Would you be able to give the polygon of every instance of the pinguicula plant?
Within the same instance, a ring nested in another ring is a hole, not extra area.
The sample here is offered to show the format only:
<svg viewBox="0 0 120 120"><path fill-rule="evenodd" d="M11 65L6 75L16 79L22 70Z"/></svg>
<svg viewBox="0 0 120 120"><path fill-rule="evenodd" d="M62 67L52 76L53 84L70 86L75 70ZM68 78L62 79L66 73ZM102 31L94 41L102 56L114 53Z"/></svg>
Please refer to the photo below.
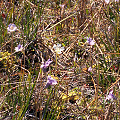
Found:
<svg viewBox="0 0 120 120"><path fill-rule="evenodd" d="M18 52L23 50L23 46L20 44L16 47L15 48L15 52Z"/></svg>
<svg viewBox="0 0 120 120"><path fill-rule="evenodd" d="M43 71L43 72L47 72L47 69L49 66L53 61L49 59L41 65L41 67Z"/></svg>
<svg viewBox="0 0 120 120"><path fill-rule="evenodd" d="M13 51L13 31L14 33L17 29L17 26L15 24L11 23L10 23L7 28L8 33L12 33L12 37L11 46L11 55Z"/></svg>
<svg viewBox="0 0 120 120"><path fill-rule="evenodd" d="M11 32L15 32L17 30L17 26L15 24L11 23L10 23L7 28L7 31L13 33Z"/></svg>
<svg viewBox="0 0 120 120"><path fill-rule="evenodd" d="M57 43L57 46L55 43L53 47L55 51L57 54L61 54L64 49L64 47L61 47L61 44Z"/></svg>
<svg viewBox="0 0 120 120"><path fill-rule="evenodd" d="M87 43L92 46L93 45L95 44L94 40L91 40L93 39L89 37L88 39L87 37Z"/></svg>
<svg viewBox="0 0 120 120"><path fill-rule="evenodd" d="M118 0L102 0L102 4L100 0L92 0L85 3L83 1L71 0L64 2L57 2L35 0L34 1L30 0L23 1L19 0L14 4L14 0L9 1L5 0L1 4L0 27L1 25L0 36L0 108L0 120L9 119L19 119L17 120L28 119L53 120L72 119L111 119L119 119L119 108L120 104L119 100L120 96L120 85L118 81L120 80L119 75L120 71L119 64L119 25L120 21L119 16L120 12ZM113 86L117 92L114 94ZM51 63L55 61L55 65ZM67 112L64 111L67 107ZM43 57L47 59L43 60ZM105 94L108 89L109 91ZM82 13L78 11L82 11ZM52 68L50 68L51 64Z"/></svg>
<svg viewBox="0 0 120 120"><path fill-rule="evenodd" d="M49 87L50 86L56 85L57 83L57 81L49 75L48 76L47 82L45 88Z"/></svg>
<svg viewBox="0 0 120 120"><path fill-rule="evenodd" d="M105 0L105 3L108 4L109 4L110 0Z"/></svg>
<svg viewBox="0 0 120 120"><path fill-rule="evenodd" d="M56 70L57 68L57 55L62 53L62 52L64 49L65 48L60 46L62 45L58 43L56 44L58 45L54 44L53 49L55 50L56 54Z"/></svg>
<svg viewBox="0 0 120 120"><path fill-rule="evenodd" d="M88 70L90 72L92 72L92 67L89 67Z"/></svg>
<svg viewBox="0 0 120 120"><path fill-rule="evenodd" d="M117 99L113 93L113 91L112 89L109 93L109 94L106 98L106 100L110 101L111 99L112 101Z"/></svg>

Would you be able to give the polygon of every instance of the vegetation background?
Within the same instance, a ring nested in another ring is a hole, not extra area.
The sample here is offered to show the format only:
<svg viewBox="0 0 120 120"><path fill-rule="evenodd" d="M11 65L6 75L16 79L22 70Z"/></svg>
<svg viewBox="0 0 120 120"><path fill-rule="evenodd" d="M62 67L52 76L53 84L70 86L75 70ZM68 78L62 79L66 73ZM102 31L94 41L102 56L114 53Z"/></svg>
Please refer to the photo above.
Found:
<svg viewBox="0 0 120 120"><path fill-rule="evenodd" d="M3 120L116 120L120 119L120 66L120 4L119 0L112 1L106 0L51 0L2 0L0 3L0 72L0 119ZM40 67L49 59L53 62L46 67L45 71ZM13 32L8 31L10 23L16 25L17 29ZM56 86L48 82L48 75L52 77L57 82ZM19 44L22 49L16 48ZM90 39L94 44L90 45ZM49 83L48 87L45 86ZM56 48L52 47L56 45Z"/></svg>

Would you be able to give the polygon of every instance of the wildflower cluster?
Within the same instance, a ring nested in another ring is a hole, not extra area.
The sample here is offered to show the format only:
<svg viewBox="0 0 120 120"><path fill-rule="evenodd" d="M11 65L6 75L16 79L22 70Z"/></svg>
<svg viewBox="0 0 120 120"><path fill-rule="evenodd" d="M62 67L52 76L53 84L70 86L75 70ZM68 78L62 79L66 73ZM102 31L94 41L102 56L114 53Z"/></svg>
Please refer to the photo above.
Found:
<svg viewBox="0 0 120 120"><path fill-rule="evenodd" d="M52 62L53 61L49 59L41 65L41 67L44 73L47 72L47 69ZM47 84L46 84L45 88L46 88L51 85L56 85L57 83L57 81L50 76L48 76ZM61 53L64 49L64 47L61 47L61 44L57 44L57 46L55 45L52 47L55 49L56 53L61 54ZM8 25L7 31L13 33L11 32L15 32L17 29L16 25L11 23ZM15 52L18 52L23 50L23 46L20 44L16 47L15 48Z"/></svg>
<svg viewBox="0 0 120 120"><path fill-rule="evenodd" d="M0 21L1 19L0 46L0 105L0 119L42 119L50 120L54 119L58 120L69 119L100 119L98 120L107 119L109 120L114 119L119 119L120 90L119 76L120 72L119 47L119 21L120 23L119 14L120 16L119 0L93 0L79 1L75 0L65 1L60 1L28 0L23 1L19 0L4 0L1 4L1 14Z"/></svg>
<svg viewBox="0 0 120 120"><path fill-rule="evenodd" d="M48 75L47 83L46 84L45 88L46 88L52 85L56 85L57 83L57 81L55 79ZM44 73L47 72L47 69L49 66L53 61L49 59L41 65L41 67Z"/></svg>

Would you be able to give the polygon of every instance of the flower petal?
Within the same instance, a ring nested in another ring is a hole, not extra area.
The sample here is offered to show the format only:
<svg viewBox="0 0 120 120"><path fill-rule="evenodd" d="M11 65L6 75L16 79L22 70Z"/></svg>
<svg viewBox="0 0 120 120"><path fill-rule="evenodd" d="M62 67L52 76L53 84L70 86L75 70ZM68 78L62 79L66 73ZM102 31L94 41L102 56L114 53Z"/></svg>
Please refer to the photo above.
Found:
<svg viewBox="0 0 120 120"><path fill-rule="evenodd" d="M65 50L64 49L64 47L61 47L61 51Z"/></svg>
<svg viewBox="0 0 120 120"><path fill-rule="evenodd" d="M57 81L50 76L48 76L47 84L48 83L51 85L56 85L57 83Z"/></svg>
<svg viewBox="0 0 120 120"><path fill-rule="evenodd" d="M57 43L57 47L61 47L61 44Z"/></svg>
<svg viewBox="0 0 120 120"><path fill-rule="evenodd" d="M8 33L9 32L13 32L17 30L17 28L15 24L12 24L10 23L7 28Z"/></svg>

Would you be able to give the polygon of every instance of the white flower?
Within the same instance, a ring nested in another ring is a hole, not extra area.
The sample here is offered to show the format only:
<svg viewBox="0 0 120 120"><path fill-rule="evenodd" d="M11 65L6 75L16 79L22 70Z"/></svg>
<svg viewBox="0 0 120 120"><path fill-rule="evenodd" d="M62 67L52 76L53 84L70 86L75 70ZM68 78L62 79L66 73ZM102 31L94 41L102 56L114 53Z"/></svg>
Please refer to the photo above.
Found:
<svg viewBox="0 0 120 120"><path fill-rule="evenodd" d="M73 57L74 62L79 60L78 59L77 53L75 53L74 59Z"/></svg>
<svg viewBox="0 0 120 120"><path fill-rule="evenodd" d="M90 72L92 72L92 67L89 67L88 70Z"/></svg>
<svg viewBox="0 0 120 120"><path fill-rule="evenodd" d="M111 30L111 26L108 27L108 32L112 31Z"/></svg>
<svg viewBox="0 0 120 120"><path fill-rule="evenodd" d="M55 51L57 54L61 54L64 49L64 47L61 47L61 44L57 43L57 46L55 43L53 47Z"/></svg>
<svg viewBox="0 0 120 120"><path fill-rule="evenodd" d="M12 24L10 23L7 28L8 33L9 32L13 32L17 30L17 28L15 24Z"/></svg>
<svg viewBox="0 0 120 120"><path fill-rule="evenodd" d="M105 0L105 3L108 4L109 4L110 0Z"/></svg>
<svg viewBox="0 0 120 120"><path fill-rule="evenodd" d="M65 5L65 4L61 5L58 5L63 9Z"/></svg>
<svg viewBox="0 0 120 120"><path fill-rule="evenodd" d="M19 44L16 48L15 46L15 51L17 52L22 51L23 47L23 46Z"/></svg>

